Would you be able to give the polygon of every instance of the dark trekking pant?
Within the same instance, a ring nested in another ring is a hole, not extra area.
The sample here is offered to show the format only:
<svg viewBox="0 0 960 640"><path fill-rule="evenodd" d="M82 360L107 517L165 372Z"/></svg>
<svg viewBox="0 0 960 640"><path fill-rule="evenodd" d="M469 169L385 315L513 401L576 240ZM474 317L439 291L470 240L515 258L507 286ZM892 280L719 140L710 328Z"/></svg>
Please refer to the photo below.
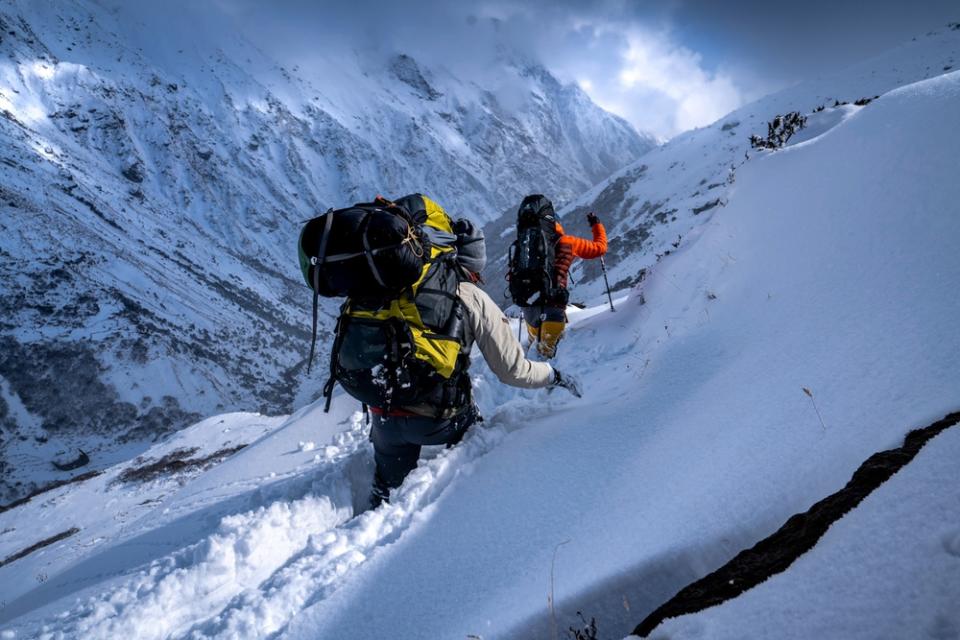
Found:
<svg viewBox="0 0 960 640"><path fill-rule="evenodd" d="M438 419L416 416L387 416L373 415L370 438L374 447L376 470L373 491L376 496L385 500L390 490L400 486L405 478L417 465L422 445L444 445L452 446L460 442L468 428L480 419L478 409L474 406L449 419Z"/></svg>

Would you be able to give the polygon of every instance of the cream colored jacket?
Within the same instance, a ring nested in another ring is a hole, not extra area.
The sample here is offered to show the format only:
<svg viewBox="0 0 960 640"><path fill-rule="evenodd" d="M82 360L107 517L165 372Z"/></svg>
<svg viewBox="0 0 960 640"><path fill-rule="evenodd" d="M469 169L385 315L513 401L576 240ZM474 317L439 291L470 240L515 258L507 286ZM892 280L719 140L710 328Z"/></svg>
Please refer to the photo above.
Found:
<svg viewBox="0 0 960 640"><path fill-rule="evenodd" d="M459 286L458 294L465 307L467 319L466 345L476 343L488 365L501 382L512 386L524 388L541 388L549 386L554 380L554 371L548 363L531 361L527 359L507 318L501 309L483 290L470 282L462 282Z"/></svg>

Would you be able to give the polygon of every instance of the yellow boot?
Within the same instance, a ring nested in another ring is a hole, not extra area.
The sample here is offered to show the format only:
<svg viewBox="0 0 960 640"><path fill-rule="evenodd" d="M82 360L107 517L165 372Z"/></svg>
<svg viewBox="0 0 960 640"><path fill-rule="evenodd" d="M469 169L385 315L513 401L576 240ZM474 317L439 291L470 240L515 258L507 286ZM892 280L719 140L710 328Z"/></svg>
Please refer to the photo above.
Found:
<svg viewBox="0 0 960 640"><path fill-rule="evenodd" d="M550 320L544 320L538 332L539 340L537 344L537 349L541 356L548 359L553 358L556 354L556 350L565 328L565 322Z"/></svg>

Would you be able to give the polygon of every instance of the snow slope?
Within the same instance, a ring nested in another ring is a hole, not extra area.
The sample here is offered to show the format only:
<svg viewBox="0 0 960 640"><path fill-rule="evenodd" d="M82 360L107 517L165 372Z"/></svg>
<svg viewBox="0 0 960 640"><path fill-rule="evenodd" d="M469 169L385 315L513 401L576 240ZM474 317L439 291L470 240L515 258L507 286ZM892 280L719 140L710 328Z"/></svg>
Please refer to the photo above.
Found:
<svg viewBox="0 0 960 640"><path fill-rule="evenodd" d="M960 494L956 490L956 462L960 453L960 428L933 439L910 465L872 495L858 509L832 527L815 549L783 574L774 577L742 597L708 611L665 622L651 637L678 640L688 638L804 638L819 637L850 638L952 638L960 633L956 611L960 593Z"/></svg>
<svg viewBox="0 0 960 640"><path fill-rule="evenodd" d="M138 503L141 489L105 483L121 470L0 515L3 557L80 522L74 537L0 567L0 627L16 638L196 637L381 638L552 637L546 598L552 593L559 630L574 623L576 610L598 618L604 638L622 635L674 592L776 529L786 518L839 488L870 453L896 445L907 431L957 408L960 381L960 299L954 293L960 277L960 224L954 154L960 140L960 71L890 90L866 107L845 110L816 136L742 165L724 208L699 226L609 313L596 296L562 343L557 367L583 376L586 398L504 388L478 363L475 382L486 421L453 450L431 450L387 506L349 518L369 484L371 452L355 402L339 395L329 417L313 404L223 463L174 490L175 478L148 489L161 501L124 530L86 531L99 526L91 511ZM878 583L868 608L845 609L842 600L818 601L845 624L822 628L824 637L840 637L880 607L929 622L937 633L960 626L959 615L940 598L915 602ZM889 549L905 529L883 525L912 478L942 477L941 466L927 467L957 436L949 431L903 473L907 486L893 484L836 526L837 536L870 520L877 548ZM920 593L955 584L956 563L927 561L941 551L928 544L906 558L900 588ZM919 513L949 504L950 486L914 492ZM198 443L214 419L179 436ZM770 589L796 594L789 572ZM788 606L780 621L802 633ZM258 417L224 417L260 429ZM817 548L796 572L821 562ZM843 575L859 577L859 566L848 565ZM85 547L92 534L101 538L98 547ZM837 552L828 534L824 554Z"/></svg>
<svg viewBox="0 0 960 640"><path fill-rule="evenodd" d="M692 245L658 267L644 286L645 307L635 297L616 314L597 316L564 347L560 368L580 369L591 384L587 399L546 415L494 417L519 428L440 498L435 513L398 548L373 559L362 575L293 622L291 637L332 637L346 628L360 637L379 637L392 628L412 629L408 637L453 637L473 633L486 637L537 636L535 615L544 609L553 550L560 543L556 600L568 615L578 608L603 619L609 632L627 631L652 605L838 487L870 452L893 445L909 428L928 422L956 406L960 341L954 326L960 302L951 292L960 276L960 256L953 248L960 232L954 212L960 186L950 179L952 147L957 143L959 73L893 91L820 137L745 167L723 216L715 216ZM823 430L802 387L810 387L827 424ZM382 603L384 614L370 617L371 603Z"/></svg>
<svg viewBox="0 0 960 640"><path fill-rule="evenodd" d="M301 375L309 338L309 296L297 270L295 244L302 222L318 212L384 194L427 191L457 216L489 220L526 192L546 185L567 201L651 148L654 141L593 104L579 88L563 85L534 61L504 55L495 68L513 90L508 100L498 86L483 86L403 54L326 49L327 60L312 73L284 67L252 45L215 3L139 3L81 0L51 3L0 0L0 389L0 502L22 495L35 484L64 478L49 461L75 457L77 448L88 450L97 469L128 458L132 450L209 414L242 409L284 414L313 396L320 383ZM319 328L328 337L335 304L325 302Z"/></svg>
<svg viewBox="0 0 960 640"><path fill-rule="evenodd" d="M692 229L727 205L738 174L737 170L749 157L758 155L748 145L751 134L766 136L768 123L776 116L793 111L812 115L807 129L794 138L798 141L834 125L854 106L831 107L838 101L850 103L890 91L897 87L960 68L960 29L952 25L930 32L874 58L823 77L814 78L739 108L709 126L682 134L603 181L558 211L568 233L589 236L584 214L594 210L605 223L611 247L606 258L610 283L616 289L627 288L642 279L644 270L675 249ZM586 262L573 270L575 300L598 295L604 286L601 270L596 262ZM487 226L487 237L493 239L488 255L506 257L506 248L513 239L512 228L516 217L507 216ZM491 293L501 297L505 288L499 286L506 266L501 261L490 268ZM827 107L822 113L811 113L819 106Z"/></svg>

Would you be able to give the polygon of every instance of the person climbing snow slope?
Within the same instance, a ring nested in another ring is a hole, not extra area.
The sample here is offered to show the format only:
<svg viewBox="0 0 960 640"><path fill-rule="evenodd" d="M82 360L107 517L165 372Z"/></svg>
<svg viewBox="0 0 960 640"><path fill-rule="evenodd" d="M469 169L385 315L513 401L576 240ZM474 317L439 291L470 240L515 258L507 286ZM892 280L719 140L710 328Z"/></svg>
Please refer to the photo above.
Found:
<svg viewBox="0 0 960 640"><path fill-rule="evenodd" d="M510 257L510 289L513 300L521 309L530 339L536 341L539 354L548 359L554 357L567 322L566 307L569 298L568 285L569 274L574 258L595 259L603 256L607 249L607 239L604 226L594 212L587 213L587 221L591 228L593 240L566 234L562 226L556 218L552 202L543 195L534 194L525 197L518 211L518 237Z"/></svg>
<svg viewBox="0 0 960 640"><path fill-rule="evenodd" d="M579 398L582 394L578 381L545 363L528 361L503 312L477 284L487 259L483 231L463 218L454 224L439 204L418 193L392 201L381 199L325 214L309 222L300 238L301 262L305 278L320 296L348 295L339 319L331 357L331 376L324 390L329 402L335 382L369 408L376 467L370 501L372 508L389 499L389 494L417 466L422 445L456 445L470 426L482 420L473 399L469 372L471 347L475 344L492 371L504 384L524 388L564 388ZM416 277L398 289L383 288L413 260Z"/></svg>

